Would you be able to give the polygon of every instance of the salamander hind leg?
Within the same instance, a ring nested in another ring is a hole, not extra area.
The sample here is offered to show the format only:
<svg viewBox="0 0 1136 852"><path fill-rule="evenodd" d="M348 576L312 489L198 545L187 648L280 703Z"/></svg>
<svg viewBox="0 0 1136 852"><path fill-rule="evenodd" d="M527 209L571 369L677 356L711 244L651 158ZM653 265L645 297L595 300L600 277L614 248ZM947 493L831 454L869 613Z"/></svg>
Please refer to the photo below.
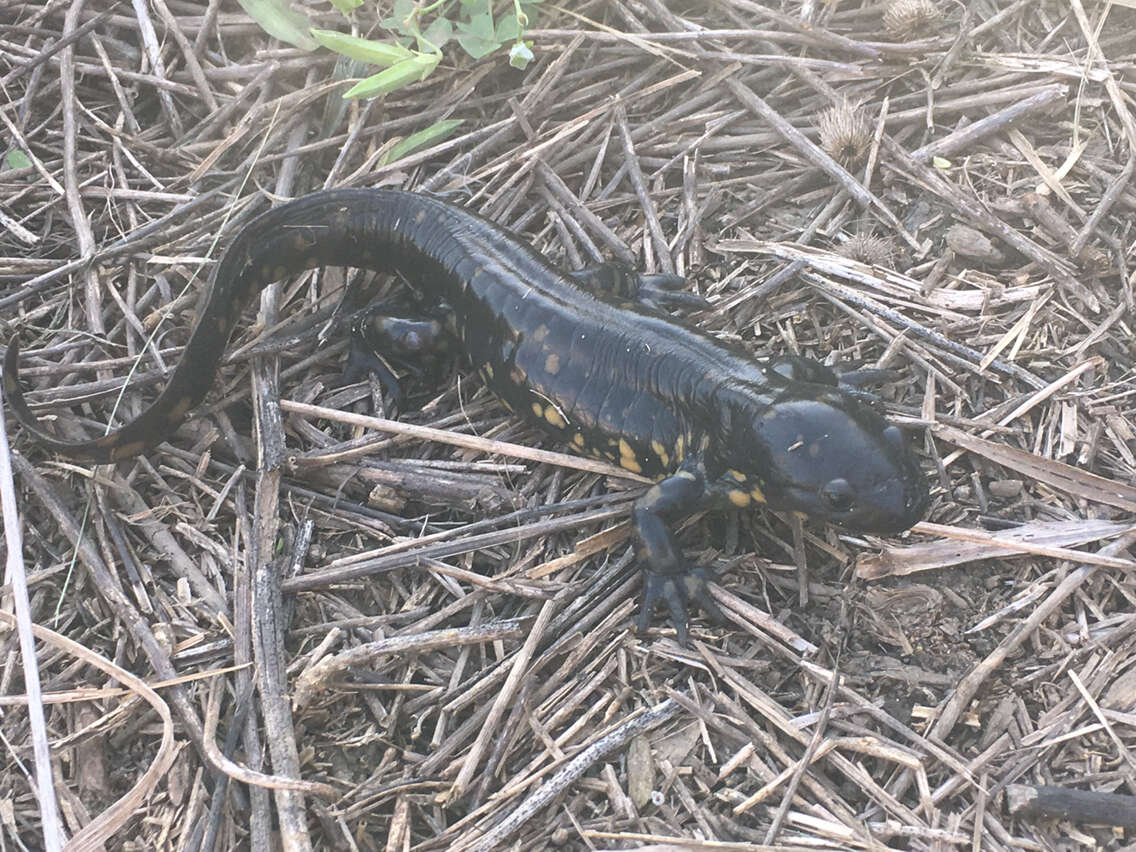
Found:
<svg viewBox="0 0 1136 852"><path fill-rule="evenodd" d="M680 645L686 646L688 604L694 602L717 622L725 619L709 592L708 581L712 578L704 566L692 566L683 556L667 521L696 510L704 505L709 496L704 475L695 465L689 465L677 473L658 482L636 501L633 508L633 525L638 554L644 569L644 588L637 625L639 632L645 630L652 611L660 601L666 605Z"/></svg>

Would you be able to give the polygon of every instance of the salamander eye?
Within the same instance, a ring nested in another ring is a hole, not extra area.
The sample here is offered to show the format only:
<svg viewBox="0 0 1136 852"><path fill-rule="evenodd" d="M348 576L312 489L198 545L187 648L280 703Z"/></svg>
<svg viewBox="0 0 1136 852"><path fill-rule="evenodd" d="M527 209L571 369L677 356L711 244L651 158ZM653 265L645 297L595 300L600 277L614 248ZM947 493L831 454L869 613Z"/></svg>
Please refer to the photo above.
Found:
<svg viewBox="0 0 1136 852"><path fill-rule="evenodd" d="M852 509L855 503L855 499L853 489L845 479L840 478L829 481L821 490L820 495L821 502L827 510L836 513L843 513Z"/></svg>

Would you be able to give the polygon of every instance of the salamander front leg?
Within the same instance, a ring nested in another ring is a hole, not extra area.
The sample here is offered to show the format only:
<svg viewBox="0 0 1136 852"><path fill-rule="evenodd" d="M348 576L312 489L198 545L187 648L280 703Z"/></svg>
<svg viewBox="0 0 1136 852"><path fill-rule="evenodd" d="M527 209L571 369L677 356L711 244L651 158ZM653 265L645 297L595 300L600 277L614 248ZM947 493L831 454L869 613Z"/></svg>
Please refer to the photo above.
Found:
<svg viewBox="0 0 1136 852"><path fill-rule="evenodd" d="M590 290L604 292L635 301L658 310L675 309L699 310L709 308L710 304L701 296L684 290L686 279L680 275L668 273L645 273L627 264L616 261L608 261L571 272L572 277Z"/></svg>
<svg viewBox="0 0 1136 852"><path fill-rule="evenodd" d="M853 369L834 369L805 356L791 355L784 355L770 361L767 366L768 371L778 377L792 383L807 382L838 387L870 404L875 404L881 402L876 395L861 389L865 386L893 380L897 375L896 371L885 368L862 367Z"/></svg>
<svg viewBox="0 0 1136 852"><path fill-rule="evenodd" d="M708 496L704 474L698 469L684 469L652 486L634 505L632 515L637 551L644 570L644 589L637 621L637 630L644 631L656 604L661 601L666 605L680 645L686 646L688 603L694 601L715 620L722 621L724 616L708 591L709 572L704 566L690 565L682 554L667 521L691 512L705 504Z"/></svg>
<svg viewBox="0 0 1136 852"><path fill-rule="evenodd" d="M379 380L385 394L395 408L399 407L402 395L398 379L378 353L395 358L410 369L415 370L423 355L444 349L445 340L441 321L434 319L410 318L383 315L376 311L366 314L357 321L352 331L352 343L344 373L345 380L349 382L360 381L371 373Z"/></svg>

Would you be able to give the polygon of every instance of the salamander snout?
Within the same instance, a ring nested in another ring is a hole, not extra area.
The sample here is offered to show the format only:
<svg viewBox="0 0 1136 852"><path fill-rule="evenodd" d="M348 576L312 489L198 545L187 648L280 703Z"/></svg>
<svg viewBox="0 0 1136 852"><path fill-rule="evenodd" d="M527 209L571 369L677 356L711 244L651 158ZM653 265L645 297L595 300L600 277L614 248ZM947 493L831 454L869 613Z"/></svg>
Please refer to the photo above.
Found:
<svg viewBox="0 0 1136 852"><path fill-rule="evenodd" d="M833 522L859 531L886 534L902 532L924 518L930 497L921 479L907 479L900 476L887 479L858 493L845 478L836 478L824 484L817 493L817 502L822 508L822 512L811 511L810 514L819 515Z"/></svg>
<svg viewBox="0 0 1136 852"><path fill-rule="evenodd" d="M926 484L908 442L899 429L853 396L827 386L799 385L793 398L777 400L753 425L753 457L768 459L762 485L770 508L796 511L858 531L885 534L901 532L922 519L930 502Z"/></svg>

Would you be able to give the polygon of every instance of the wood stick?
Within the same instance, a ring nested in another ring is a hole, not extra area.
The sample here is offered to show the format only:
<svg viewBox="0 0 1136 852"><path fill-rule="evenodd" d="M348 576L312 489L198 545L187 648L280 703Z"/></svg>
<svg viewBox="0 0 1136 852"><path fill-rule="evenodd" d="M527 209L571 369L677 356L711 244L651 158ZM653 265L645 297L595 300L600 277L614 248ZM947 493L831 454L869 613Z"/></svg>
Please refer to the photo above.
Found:
<svg viewBox="0 0 1136 852"><path fill-rule="evenodd" d="M911 159L918 162L925 162L936 156L948 157L959 151L968 149L982 140L1012 127L1018 122L1035 111L1039 111L1068 96L1069 90L1065 84L1055 84L1039 92L1016 102L992 114L911 152Z"/></svg>

